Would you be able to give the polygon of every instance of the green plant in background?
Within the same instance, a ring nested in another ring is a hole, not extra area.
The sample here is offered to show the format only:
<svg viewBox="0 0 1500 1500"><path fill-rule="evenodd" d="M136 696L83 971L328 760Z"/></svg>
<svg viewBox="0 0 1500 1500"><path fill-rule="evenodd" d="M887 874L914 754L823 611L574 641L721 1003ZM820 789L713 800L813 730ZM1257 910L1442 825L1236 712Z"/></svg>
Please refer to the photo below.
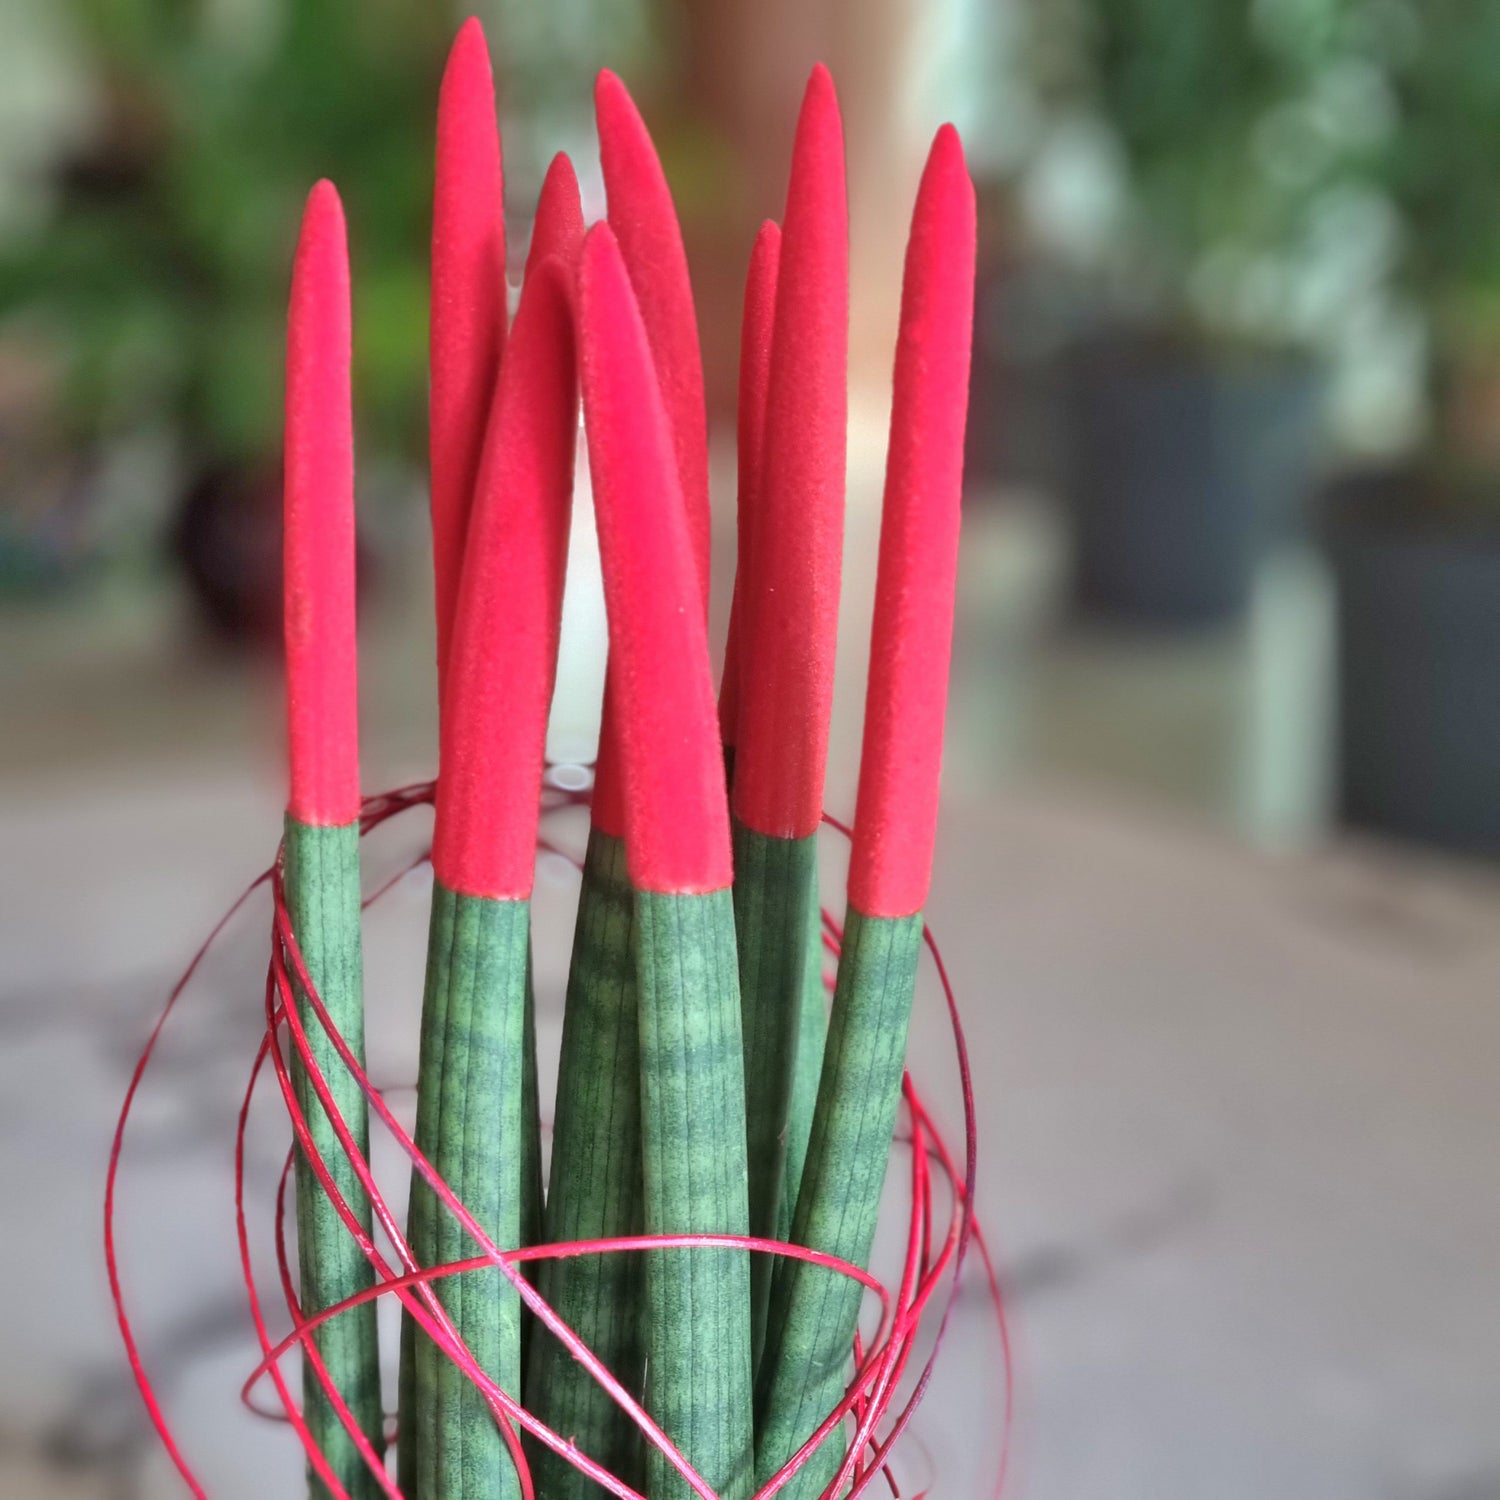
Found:
<svg viewBox="0 0 1500 1500"><path fill-rule="evenodd" d="M1303 258L1325 194L1364 144L1370 125L1336 73L1350 7L1338 0L1297 3L1211 0L1185 7L1166 0L1043 0L1034 17L1031 57L1043 106L1055 121L1084 120L1103 128L1115 153L1126 200L1122 233L1113 238L1106 258L1133 298L1198 332L1285 343L1304 334L1285 288Z"/></svg>
<svg viewBox="0 0 1500 1500"><path fill-rule="evenodd" d="M1490 148L1500 132L1500 8L1451 0L1209 0L1187 7L1165 0L1042 0L1034 15L1029 58L1045 114L1052 122L1086 120L1103 127L1116 152L1126 201L1124 227L1105 257L1134 296L1209 335L1336 348L1355 317L1413 315L1426 337L1429 384L1442 400L1463 402L1475 371L1491 372L1500 324L1500 182Z"/></svg>
<svg viewBox="0 0 1500 1500"><path fill-rule="evenodd" d="M280 320L288 244L306 181L324 174L339 177L360 248L353 288L362 330L355 377L359 416L392 456L415 459L422 436L426 283L421 260L430 220L431 147L423 131L451 23L448 7L351 0L301 0L295 5L222 11L165 0L72 0L68 8L76 45L97 90L97 115L87 142L56 168L52 219L0 255L0 315L26 320L62 352L67 423L77 443L90 446L144 425L168 425L191 477L221 466L257 465L275 456L280 433Z"/></svg>
<svg viewBox="0 0 1500 1500"><path fill-rule="evenodd" d="M1500 134L1500 7L1430 0L1426 3L1359 7L1365 24L1354 33L1363 61L1388 91L1393 123L1371 158L1371 182L1393 209L1400 239L1393 265L1394 293L1417 313L1426 333L1428 390L1438 406L1438 444L1458 466L1500 470L1500 411L1494 404L1500 389L1500 180L1492 147Z"/></svg>

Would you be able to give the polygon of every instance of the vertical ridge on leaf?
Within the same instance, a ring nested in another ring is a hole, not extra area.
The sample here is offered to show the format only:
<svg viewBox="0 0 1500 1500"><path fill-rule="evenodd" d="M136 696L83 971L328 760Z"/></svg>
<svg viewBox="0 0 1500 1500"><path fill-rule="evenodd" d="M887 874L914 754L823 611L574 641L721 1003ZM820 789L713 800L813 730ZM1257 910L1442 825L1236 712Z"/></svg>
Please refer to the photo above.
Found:
<svg viewBox="0 0 1500 1500"><path fill-rule="evenodd" d="M735 745L739 704L739 685L743 597L753 591L753 530L760 503L764 427L780 253L781 229L773 219L763 223L755 242L748 271L742 317L737 412L737 562L719 694L720 735L727 748Z"/></svg>

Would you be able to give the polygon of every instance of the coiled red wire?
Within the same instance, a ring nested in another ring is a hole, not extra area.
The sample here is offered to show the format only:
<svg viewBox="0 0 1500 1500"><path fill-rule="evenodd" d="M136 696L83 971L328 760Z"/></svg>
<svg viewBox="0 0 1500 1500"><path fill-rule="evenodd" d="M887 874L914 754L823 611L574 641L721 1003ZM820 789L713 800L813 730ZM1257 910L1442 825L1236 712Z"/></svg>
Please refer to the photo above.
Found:
<svg viewBox="0 0 1500 1500"><path fill-rule="evenodd" d="M255 892L269 884L275 911L264 1001L266 1022L239 1110L235 1146L235 1211L243 1282L263 1358L245 1380L241 1397L252 1412L291 1424L312 1467L333 1496L349 1499L305 1423L280 1363L298 1345L383 1493L395 1500L403 1495L326 1372L310 1333L323 1322L370 1298L392 1295L485 1396L507 1441L526 1500L535 1496L518 1429L524 1429L622 1500L646 1499L530 1414L479 1367L455 1332L432 1287L441 1277L497 1266L535 1316L591 1374L673 1464L700 1500L718 1498L650 1417L531 1286L519 1267L528 1262L555 1257L727 1247L797 1257L853 1278L878 1298L882 1315L873 1340L854 1339L854 1376L843 1399L788 1463L756 1492L755 1500L771 1500L839 1423L852 1416L857 1426L839 1474L823 1495L858 1497L882 1477L893 1497L902 1497L889 1461L929 1385L972 1245L983 1265L1004 1367L1002 1446L993 1494L1003 1490L1013 1407L1011 1350L1004 1303L991 1252L973 1214L977 1136L971 1068L952 984L930 928L923 933L945 996L965 1108L961 1168L908 1072L903 1081L906 1127L901 1139L910 1146L910 1212L902 1274L894 1293L869 1273L834 1257L779 1241L738 1236L638 1236L502 1250L491 1242L404 1130L339 1035L306 971L285 904L280 853L275 864L256 878L215 926L171 991L131 1074L112 1141L104 1199L104 1245L111 1292L130 1369L166 1452L193 1496L207 1497L166 1416L140 1350L120 1273L115 1234L121 1159L131 1113L162 1032L213 943ZM379 1121L471 1237L479 1253L462 1261L421 1269L317 1067L294 996L299 991ZM372 1288L309 1317L299 1305L287 1244L286 1187L299 1148L376 1275ZM257 1291L246 1215L244 1170L250 1107L269 1061L295 1138L280 1175L275 1208L275 1253L291 1332L274 1339ZM391 1251L382 1251L342 1194L314 1144L291 1082L291 1044ZM361 837L413 807L432 803L433 783L418 783L364 800ZM897 1405L919 1331L928 1316L937 1317L932 1346L904 1401ZM823 915L825 948L837 955L843 930L827 910ZM548 808L586 804L587 792L550 791ZM426 858L423 854L364 900L367 908ZM277 1409L256 1405L254 1391L265 1380L275 1388ZM948 1185L948 1220L940 1223L934 1176ZM849 828L826 813L823 821L848 838ZM539 848L563 853L543 836Z"/></svg>

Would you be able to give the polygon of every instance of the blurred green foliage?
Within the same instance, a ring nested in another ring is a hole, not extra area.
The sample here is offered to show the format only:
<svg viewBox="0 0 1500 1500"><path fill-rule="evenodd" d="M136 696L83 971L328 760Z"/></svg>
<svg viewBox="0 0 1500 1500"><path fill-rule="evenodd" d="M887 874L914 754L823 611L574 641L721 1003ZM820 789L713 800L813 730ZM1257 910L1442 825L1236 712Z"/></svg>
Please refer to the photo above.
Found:
<svg viewBox="0 0 1500 1500"><path fill-rule="evenodd" d="M1393 227L1388 273L1392 293L1417 303L1440 347L1482 326L1489 337L1500 331L1500 181L1494 144L1500 140L1500 2L1488 0L1036 0L1034 61L1039 89L1051 110L1093 117L1106 125L1121 154L1133 213L1123 249L1144 274L1181 293L1210 257L1244 266L1296 262L1308 254L1336 196L1378 204Z"/></svg>
<svg viewBox="0 0 1500 1500"><path fill-rule="evenodd" d="M1375 159L1378 179L1399 210L1405 231L1401 267L1404 282L1427 310L1440 347L1454 348L1480 339L1492 345L1500 338L1500 5L1494 0L1426 0L1397 8L1403 23L1388 26L1389 38L1376 56L1392 88L1397 124Z"/></svg>
<svg viewBox="0 0 1500 1500"><path fill-rule="evenodd" d="M18 318L62 352L64 420L78 444L95 443L148 422L170 422L191 464L234 464L262 460L279 446L285 301L297 220L307 188L322 175L337 181L348 212L354 275L356 393L363 429L388 453L416 455L425 429L426 247L429 226L433 114L442 60L457 19L448 5L406 0L296 0L282 6L210 6L190 0L69 0L75 39L97 88L98 112L92 133L56 168L53 215L26 242L0 251L0 314Z"/></svg>

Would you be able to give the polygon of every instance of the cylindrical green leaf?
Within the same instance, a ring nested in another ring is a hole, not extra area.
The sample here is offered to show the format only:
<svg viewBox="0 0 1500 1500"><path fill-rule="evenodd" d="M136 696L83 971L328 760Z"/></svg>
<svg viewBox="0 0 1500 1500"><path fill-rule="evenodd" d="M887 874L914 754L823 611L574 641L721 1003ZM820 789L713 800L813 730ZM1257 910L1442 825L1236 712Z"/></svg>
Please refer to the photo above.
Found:
<svg viewBox="0 0 1500 1500"><path fill-rule="evenodd" d="M922 918L870 918L849 910L819 1094L790 1239L866 1268L871 1250L895 1124L922 931ZM862 1293L859 1284L833 1271L796 1261L785 1261L776 1288L758 1386L757 1483L766 1483L798 1450L843 1397ZM835 1477L846 1447L836 1429L780 1494L791 1500L816 1500Z"/></svg>
<svg viewBox="0 0 1500 1500"><path fill-rule="evenodd" d="M288 816L285 826L285 895L291 922L309 976L330 1016L357 1059L364 1061L364 1037L358 825L310 826ZM373 1285L374 1272L300 1152L295 1176L302 1306L306 1314L322 1310ZM384 1447L375 1304L370 1301L327 1322L314 1334L315 1345L333 1382L378 1454ZM379 1494L377 1483L307 1363L304 1367L304 1414L310 1430L341 1484L355 1500ZM299 1014L314 1059L357 1146L368 1159L367 1101L299 990ZM342 1196L368 1232L372 1223L369 1203L299 1062L294 1056L291 1076L313 1140ZM330 1493L309 1467L309 1486L314 1497Z"/></svg>
<svg viewBox="0 0 1500 1500"><path fill-rule="evenodd" d="M735 881L733 891L744 1046L750 1234L771 1239L783 1233L782 1210L783 1184L806 984L808 926L817 909L816 837L792 839L767 836L735 821L733 828ZM757 1357L763 1340L767 1307L775 1265L771 1256L757 1255L752 1260L752 1329Z"/></svg>
<svg viewBox="0 0 1500 1500"><path fill-rule="evenodd" d="M799 1009L799 1029L788 1116L785 1164L782 1176L781 1205L777 1223L777 1238L786 1239L789 1234L803 1172L824 1058L828 1027L828 996L824 981L824 952L822 918L815 891L808 915L806 967Z"/></svg>
<svg viewBox="0 0 1500 1500"><path fill-rule="evenodd" d="M642 1220L638 1015L634 944L634 895L629 885L623 840L591 830L582 879L564 1019L544 1234L547 1244L639 1234ZM543 1261L538 1272L539 1292L624 1386L639 1398L643 1376L639 1310L642 1277L639 1255L622 1253ZM528 1409L613 1473L634 1483L640 1464L640 1436L634 1424L552 1334L535 1331L526 1368ZM543 1500L595 1500L606 1492L545 1446L529 1440L528 1452Z"/></svg>
<svg viewBox="0 0 1500 1500"><path fill-rule="evenodd" d="M529 901L459 896L436 881L430 932L418 1098L417 1144L501 1250L519 1245L522 1229L524 1035L529 942ZM510 1500L520 1495L519 1479L494 1416L480 1391L419 1330L410 1337L411 1372L403 1382L402 1432L416 1441L412 1483L419 1500ZM511 1396L520 1392L520 1298L499 1268L485 1268L437 1281L438 1297L475 1360ZM409 1236L416 1259L425 1266L472 1258L480 1248L419 1177L413 1184Z"/></svg>
<svg viewBox="0 0 1500 1500"><path fill-rule="evenodd" d="M743 1060L732 900L728 889L705 894L637 893L637 917L645 1219L646 1233L744 1235L748 1222ZM752 1369L749 1254L743 1250L650 1250L645 1256L647 1407L721 1500L745 1500L753 1491ZM692 1491L654 1447L647 1454L648 1491L653 1500L680 1500Z"/></svg>
<svg viewBox="0 0 1500 1500"><path fill-rule="evenodd" d="M520 1245L531 1246L542 1243L544 1201L534 983L530 949L528 945L523 1032L521 1144L521 1226ZM521 1325L523 1389L529 1351L535 1329L535 1318L523 1304ZM536 1285L537 1267L528 1261L521 1266L522 1272L532 1284Z"/></svg>

